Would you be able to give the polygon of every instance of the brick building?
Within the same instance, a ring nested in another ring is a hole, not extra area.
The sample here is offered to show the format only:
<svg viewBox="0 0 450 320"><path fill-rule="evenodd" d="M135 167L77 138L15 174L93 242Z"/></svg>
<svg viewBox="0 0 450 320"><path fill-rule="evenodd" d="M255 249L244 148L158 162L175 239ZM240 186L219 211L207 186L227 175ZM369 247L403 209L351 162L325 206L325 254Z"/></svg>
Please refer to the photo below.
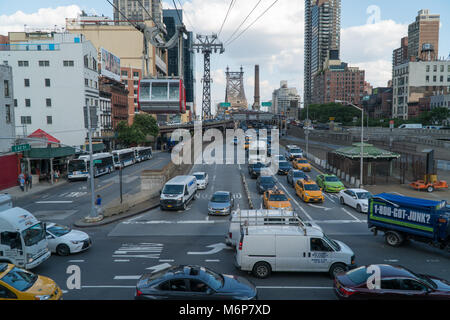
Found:
<svg viewBox="0 0 450 320"><path fill-rule="evenodd" d="M363 106L369 115L370 118L379 119L391 118L392 100L392 87L377 87L379 88L374 88L372 94L364 97L363 102Z"/></svg>
<svg viewBox="0 0 450 320"><path fill-rule="evenodd" d="M102 76L99 80L100 87L100 91L107 92L111 94L110 101L111 99L111 124L113 129L116 129L117 125L120 121L124 121L128 122L128 97L129 91L125 88L124 84L111 79Z"/></svg>

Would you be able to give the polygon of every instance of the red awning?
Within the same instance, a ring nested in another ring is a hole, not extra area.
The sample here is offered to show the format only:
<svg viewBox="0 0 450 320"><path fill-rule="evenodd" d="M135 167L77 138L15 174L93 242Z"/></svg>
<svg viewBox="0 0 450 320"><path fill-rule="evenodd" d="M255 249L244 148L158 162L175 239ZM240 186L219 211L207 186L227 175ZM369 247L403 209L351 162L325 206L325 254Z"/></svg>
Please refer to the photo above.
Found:
<svg viewBox="0 0 450 320"><path fill-rule="evenodd" d="M49 143L60 143L60 140L57 139L44 131L40 129L37 130L28 136L30 138L36 138L47 139Z"/></svg>

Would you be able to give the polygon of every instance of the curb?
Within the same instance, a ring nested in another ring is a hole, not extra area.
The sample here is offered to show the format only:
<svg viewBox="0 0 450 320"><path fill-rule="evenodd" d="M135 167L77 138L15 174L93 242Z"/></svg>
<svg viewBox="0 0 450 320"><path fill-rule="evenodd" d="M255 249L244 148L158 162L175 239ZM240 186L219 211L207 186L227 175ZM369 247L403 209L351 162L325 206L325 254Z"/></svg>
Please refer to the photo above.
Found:
<svg viewBox="0 0 450 320"><path fill-rule="evenodd" d="M248 185L246 181L246 179L243 173L241 171L241 176L242 182L244 186L244 190L246 194L250 209L254 209L254 206L251 198L250 193L248 189Z"/></svg>

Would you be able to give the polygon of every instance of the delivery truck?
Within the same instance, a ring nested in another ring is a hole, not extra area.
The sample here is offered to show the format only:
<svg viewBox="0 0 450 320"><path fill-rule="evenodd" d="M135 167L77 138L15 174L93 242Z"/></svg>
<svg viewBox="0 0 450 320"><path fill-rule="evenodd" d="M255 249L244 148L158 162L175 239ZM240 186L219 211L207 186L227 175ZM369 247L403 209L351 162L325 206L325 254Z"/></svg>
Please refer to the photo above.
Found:
<svg viewBox="0 0 450 320"><path fill-rule="evenodd" d="M444 250L450 251L450 211L445 200L439 201L428 200L409 197L386 193L376 195L369 200L368 228L376 235L379 231L384 232L386 243L391 246L396 247L400 246L404 241L409 239L417 241L424 242Z"/></svg>
<svg viewBox="0 0 450 320"><path fill-rule="evenodd" d="M37 266L49 258L51 253L48 249L48 243L46 237L45 224L37 220L31 213L24 209L17 207L12 207L12 202L9 195L2 195L3 204L0 208L0 263L10 263L26 269L31 269Z"/></svg>

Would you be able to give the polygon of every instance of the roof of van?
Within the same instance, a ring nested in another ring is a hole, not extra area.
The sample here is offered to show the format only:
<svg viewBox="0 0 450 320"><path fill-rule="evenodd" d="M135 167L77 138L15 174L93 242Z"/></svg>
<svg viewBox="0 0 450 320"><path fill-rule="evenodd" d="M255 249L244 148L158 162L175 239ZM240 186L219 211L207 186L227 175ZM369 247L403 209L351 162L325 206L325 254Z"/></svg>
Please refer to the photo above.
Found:
<svg viewBox="0 0 450 320"><path fill-rule="evenodd" d="M237 217L235 218L243 217L241 218L250 217L269 217L274 216L281 217L279 216L288 217L297 217L297 216L294 211L280 210L271 210L262 209L258 210L246 210L234 211L232 214L232 218Z"/></svg>
<svg viewBox="0 0 450 320"><path fill-rule="evenodd" d="M283 235L304 235L304 230L300 227L295 226L279 225L264 225L260 226L251 226L247 227L249 235L278 235L282 234ZM308 236L321 236L324 234L319 230L312 227L305 227Z"/></svg>
<svg viewBox="0 0 450 320"><path fill-rule="evenodd" d="M26 229L40 222L29 212L19 207L15 207L10 209L0 212L0 219L14 226L21 231Z"/></svg>
<svg viewBox="0 0 450 320"><path fill-rule="evenodd" d="M193 179L195 179L195 176L176 176L167 182L166 184L184 184L189 182Z"/></svg>

